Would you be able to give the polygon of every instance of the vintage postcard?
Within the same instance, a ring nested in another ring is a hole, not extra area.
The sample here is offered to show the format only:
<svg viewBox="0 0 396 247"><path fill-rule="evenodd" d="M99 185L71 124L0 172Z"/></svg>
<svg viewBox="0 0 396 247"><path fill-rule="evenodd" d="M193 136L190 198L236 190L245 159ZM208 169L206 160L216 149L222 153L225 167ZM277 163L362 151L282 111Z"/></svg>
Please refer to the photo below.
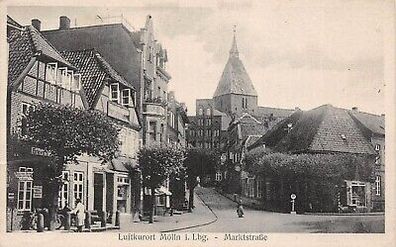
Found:
<svg viewBox="0 0 396 247"><path fill-rule="evenodd" d="M395 151L395 62L394 1L387 1L218 0L197 2L192 1L64 2L11 1L2 3L1 42L3 108L2 113L2 165L1 175L2 227L0 246L195 246L199 245L320 246L362 245L389 246L395 242Z"/></svg>

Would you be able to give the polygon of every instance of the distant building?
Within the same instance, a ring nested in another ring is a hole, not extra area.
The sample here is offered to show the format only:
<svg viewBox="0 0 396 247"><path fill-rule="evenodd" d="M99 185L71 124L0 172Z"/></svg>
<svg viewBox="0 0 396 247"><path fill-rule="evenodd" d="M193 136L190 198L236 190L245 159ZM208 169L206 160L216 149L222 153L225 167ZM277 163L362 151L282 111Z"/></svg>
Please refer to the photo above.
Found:
<svg viewBox="0 0 396 247"><path fill-rule="evenodd" d="M240 171L236 171L234 166L238 166L238 161L244 152L241 145L249 136L261 136L276 123L292 114L295 110L274 108L258 106L258 96L253 84L239 56L235 32L235 29L228 60L226 64L212 99L196 99L196 112L195 116L189 116L190 122L188 129L187 141L190 146L202 148L216 148L220 150L225 158L225 162L233 164L228 168L224 170L225 173L219 171L215 178L228 181L226 182L233 186L226 186L228 191L236 192L240 192L240 188L239 183L233 183L234 180L239 181ZM246 129L244 126L241 133L241 126L247 124ZM247 122L252 122L249 127Z"/></svg>
<svg viewBox="0 0 396 247"><path fill-rule="evenodd" d="M186 136L186 128L189 121L187 115L187 108L185 104L181 103L176 100L174 91L170 91L168 98L168 111L167 142L170 146L171 145L178 147L186 147L187 143Z"/></svg>

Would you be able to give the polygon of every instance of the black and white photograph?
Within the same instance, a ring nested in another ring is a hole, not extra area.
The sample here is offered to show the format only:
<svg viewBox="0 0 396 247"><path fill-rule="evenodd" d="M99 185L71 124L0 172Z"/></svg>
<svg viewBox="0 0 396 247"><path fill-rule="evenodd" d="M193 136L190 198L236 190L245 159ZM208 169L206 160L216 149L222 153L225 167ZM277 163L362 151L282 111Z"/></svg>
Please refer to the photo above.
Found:
<svg viewBox="0 0 396 247"><path fill-rule="evenodd" d="M394 169L386 166L395 151L385 149L393 135L394 115L394 77L387 77L386 70L395 70L395 64L387 62L394 46L394 32L393 1L304 1L300 0L238 1L217 0L206 4L192 1L137 1L115 4L41 4L30 2L4 5L4 62L3 91L4 189L4 236L10 239L17 235L19 239L1 246L28 245L31 237L38 243L49 237L81 239L110 238L114 246L148 245L245 244L270 245L272 236L332 236L365 237L385 238L379 244L391 243L388 233L395 230L389 211L394 210L394 190L388 188L394 178Z"/></svg>

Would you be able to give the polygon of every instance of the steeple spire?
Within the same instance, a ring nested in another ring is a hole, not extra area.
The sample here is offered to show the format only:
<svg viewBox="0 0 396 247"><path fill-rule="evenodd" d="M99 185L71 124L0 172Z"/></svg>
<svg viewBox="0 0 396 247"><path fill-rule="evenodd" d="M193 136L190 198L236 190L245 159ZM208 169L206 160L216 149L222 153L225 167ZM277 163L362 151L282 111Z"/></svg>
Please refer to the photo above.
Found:
<svg viewBox="0 0 396 247"><path fill-rule="evenodd" d="M229 53L230 53L230 57L239 57L239 52L237 47L236 36L236 25L234 25L233 28L233 39L232 46Z"/></svg>

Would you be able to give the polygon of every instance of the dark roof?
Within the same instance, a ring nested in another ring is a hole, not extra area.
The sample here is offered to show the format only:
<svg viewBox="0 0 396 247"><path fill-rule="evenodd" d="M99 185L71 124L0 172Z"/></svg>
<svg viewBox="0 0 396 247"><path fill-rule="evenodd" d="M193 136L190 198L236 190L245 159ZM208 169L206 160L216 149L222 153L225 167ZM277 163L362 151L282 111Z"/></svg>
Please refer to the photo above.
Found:
<svg viewBox="0 0 396 247"><path fill-rule="evenodd" d="M321 153L332 152L338 152L362 154L374 154L374 150L370 143L363 134L355 122L345 109L337 108L330 105L324 105L317 108L304 112L298 111L282 121L275 127L256 142L250 148L259 146L263 144L272 148L277 151L284 152L300 153L307 152ZM290 123L293 125L291 130L287 127Z"/></svg>
<svg viewBox="0 0 396 247"><path fill-rule="evenodd" d="M11 25L17 28L23 28L23 26L21 25L9 16L7 14L7 25Z"/></svg>
<svg viewBox="0 0 396 247"><path fill-rule="evenodd" d="M254 115L261 116L271 116L271 113L273 117L278 117L285 118L290 116L295 110L291 109L287 109L277 108L268 107L258 106L256 110L255 111Z"/></svg>
<svg viewBox="0 0 396 247"><path fill-rule="evenodd" d="M119 157L114 159L113 159L110 164L110 169L113 170L117 171L128 172L132 170L137 168L138 166L136 161L132 159L124 157Z"/></svg>
<svg viewBox="0 0 396 247"><path fill-rule="evenodd" d="M239 53L237 47L236 40L234 35L232 46L230 51L230 55L222 74L213 97L229 94L235 94L244 95L257 96L257 93L249 76L242 62L239 58Z"/></svg>
<svg viewBox="0 0 396 247"><path fill-rule="evenodd" d="M101 91L108 79L118 82L128 87L133 88L133 86L126 81L118 72L114 70L110 64L94 49L85 49L87 50L71 51L63 51L62 53L67 60L77 67L81 76L82 83L86 96L87 101L90 107L94 107L95 102Z"/></svg>
<svg viewBox="0 0 396 247"><path fill-rule="evenodd" d="M378 115L352 110L349 112L354 119L360 124L361 124L371 132L378 135L385 135L385 116L383 115L380 116Z"/></svg>
<svg viewBox="0 0 396 247"><path fill-rule="evenodd" d="M75 69L41 34L35 28L31 26L27 26L23 31L15 30L11 30L8 38L9 46L9 55L8 78L8 85L13 86L16 79L18 78L28 65L31 60L34 56L40 56L48 60L55 61L60 63L70 68Z"/></svg>

